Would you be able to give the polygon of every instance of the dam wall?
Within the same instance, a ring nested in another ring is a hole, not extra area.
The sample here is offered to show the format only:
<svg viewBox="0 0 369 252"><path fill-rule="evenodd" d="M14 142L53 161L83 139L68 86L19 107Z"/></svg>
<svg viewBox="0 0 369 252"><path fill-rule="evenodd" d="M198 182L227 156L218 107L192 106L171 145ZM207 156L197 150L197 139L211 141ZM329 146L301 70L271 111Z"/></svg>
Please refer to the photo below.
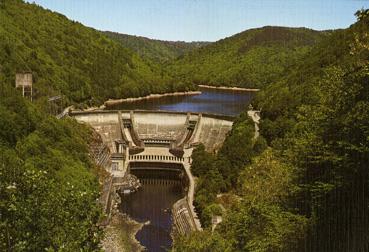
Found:
<svg viewBox="0 0 369 252"><path fill-rule="evenodd" d="M201 143L205 146L207 151L211 151L212 152L217 150L220 148L224 141L228 132L232 129L233 122L210 117L202 116L196 132L196 136L193 140L193 143Z"/></svg>
<svg viewBox="0 0 369 252"><path fill-rule="evenodd" d="M114 143L116 139L122 139L120 126L119 124L118 113L94 113L90 112L82 113L75 113L71 112L70 115L74 117L77 121L86 123L93 127L96 132L100 135L103 141L109 149L111 154L112 153L116 152Z"/></svg>
<svg viewBox="0 0 369 252"><path fill-rule="evenodd" d="M138 163L145 163L175 165L181 165L183 169L183 174L186 178L186 196L173 205L172 212L175 233L186 234L193 231L201 230L201 224L196 214L193 204L195 189L195 181L191 171L192 154L193 148L199 144L204 144L206 150L210 152L216 152L221 146L232 126L233 122L231 117L207 114L155 111L71 111L69 115L73 117L78 121L90 125L100 136L110 155L111 166L105 169L112 175L113 179L108 186L107 191L119 190L119 185L113 181L119 180L121 185L129 178L131 164ZM112 205L110 195L106 199L106 205ZM152 183L149 178L144 183ZM170 168L165 168L170 172Z"/></svg>
<svg viewBox="0 0 369 252"><path fill-rule="evenodd" d="M133 133L125 129L126 138L132 139L139 137L134 142L141 140L145 143L160 142L169 144L173 142L181 143L184 147L184 145L181 141L188 127L187 122L190 121L195 122L191 137L187 140L187 144L204 144L207 151L213 152L219 149L223 142L227 133L231 130L233 122L233 117L207 114L161 111L146 111L140 110L138 111L120 111L122 120L131 120ZM90 124L98 132L109 147L112 153L114 153L114 144L115 140L123 138L119 123L119 111L99 110L97 111L73 111L69 114L74 117L78 121Z"/></svg>
<svg viewBox="0 0 369 252"><path fill-rule="evenodd" d="M185 128L185 125L187 116L183 114L172 114L150 113L135 113L135 129L137 129L138 136L143 140L148 139L159 139L176 140L180 137L182 132Z"/></svg>

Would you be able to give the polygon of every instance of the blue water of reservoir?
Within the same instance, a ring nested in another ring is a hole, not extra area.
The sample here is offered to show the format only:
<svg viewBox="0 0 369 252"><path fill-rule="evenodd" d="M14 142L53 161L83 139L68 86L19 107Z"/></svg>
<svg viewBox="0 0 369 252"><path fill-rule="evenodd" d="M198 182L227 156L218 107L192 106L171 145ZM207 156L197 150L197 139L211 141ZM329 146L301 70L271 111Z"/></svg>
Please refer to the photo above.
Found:
<svg viewBox="0 0 369 252"><path fill-rule="evenodd" d="M139 101L121 104L109 107L107 109L112 109L133 110L137 109L152 110L161 110L183 112L196 112L217 114L233 116L240 114L242 111L246 110L255 92L253 92L230 90L222 90L206 88L200 88L201 94L184 96L170 96L153 99Z"/></svg>

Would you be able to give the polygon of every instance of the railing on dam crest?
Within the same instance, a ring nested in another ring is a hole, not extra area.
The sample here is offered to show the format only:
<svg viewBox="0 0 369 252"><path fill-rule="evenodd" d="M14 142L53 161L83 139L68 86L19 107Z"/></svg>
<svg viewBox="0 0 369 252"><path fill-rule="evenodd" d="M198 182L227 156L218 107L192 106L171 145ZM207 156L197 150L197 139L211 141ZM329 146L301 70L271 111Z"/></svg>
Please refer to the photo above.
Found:
<svg viewBox="0 0 369 252"><path fill-rule="evenodd" d="M131 161L139 161L158 162L179 163L185 162L186 161L190 162L190 158L179 157L166 155L129 155L128 160Z"/></svg>

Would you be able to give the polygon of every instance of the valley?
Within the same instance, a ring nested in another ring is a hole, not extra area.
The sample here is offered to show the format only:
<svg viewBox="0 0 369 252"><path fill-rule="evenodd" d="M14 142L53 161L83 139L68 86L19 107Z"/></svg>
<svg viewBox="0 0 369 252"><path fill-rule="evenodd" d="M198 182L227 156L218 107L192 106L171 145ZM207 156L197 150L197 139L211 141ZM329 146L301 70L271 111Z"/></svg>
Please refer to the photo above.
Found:
<svg viewBox="0 0 369 252"><path fill-rule="evenodd" d="M310 28L270 25L249 29L216 41L167 41L106 31L86 26L68 16L22 0L0 0L0 251L138 251L142 250L184 252L189 251L242 251L365 252L369 250L369 71L369 10L364 8L355 13L355 21L347 28L314 30ZM26 95L20 86L19 75L31 77L25 85L31 85L31 92Z"/></svg>

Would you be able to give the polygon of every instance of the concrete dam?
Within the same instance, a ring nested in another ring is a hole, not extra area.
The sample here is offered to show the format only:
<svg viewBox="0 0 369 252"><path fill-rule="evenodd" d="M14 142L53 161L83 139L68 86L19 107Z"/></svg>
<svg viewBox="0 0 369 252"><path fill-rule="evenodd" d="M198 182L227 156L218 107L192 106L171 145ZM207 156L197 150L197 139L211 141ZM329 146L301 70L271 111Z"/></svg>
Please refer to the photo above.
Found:
<svg viewBox="0 0 369 252"><path fill-rule="evenodd" d="M100 139L94 145L92 153L96 163L103 167L110 174L110 178L106 181L101 199L107 216L111 216L111 210L116 198L122 199L123 212L139 219L144 215L143 211L150 212L146 205L157 208L149 213L155 215L155 211L162 215L163 206L165 205L164 213L170 209L171 216L170 227L167 220L167 233L184 235L194 231L202 230L200 222L197 217L193 204L195 189L195 179L191 174L192 153L193 149L200 144L204 145L206 150L210 152L216 152L222 145L228 133L232 128L234 117L200 113L190 113L163 111L156 111L136 110L132 111L122 110L97 110L93 111L70 111L69 115L75 118L79 122L89 124L94 130L94 134ZM258 111L249 111L249 116L255 121L255 138L258 134L258 125L259 115ZM146 198L133 197L142 194L146 194ZM161 194L161 198L155 199L155 193ZM146 236L158 236L157 233L146 234ZM177 192L176 196L169 195L173 190ZM147 197L151 197L151 202L147 204ZM145 241L145 237L141 237L140 242ZM138 237L143 228L135 235ZM118 192L121 197L116 197ZM164 216L154 217L159 219ZM142 218L141 222L145 222Z"/></svg>
<svg viewBox="0 0 369 252"><path fill-rule="evenodd" d="M117 190L129 193L132 189L129 182L131 174L139 178L141 184L161 183L165 185L179 184L183 189L182 197L172 205L171 211L174 233L184 234L201 229L201 225L197 217L193 204L195 188L195 180L191 173L192 151L198 144L203 144L208 152L215 152L220 148L227 134L231 130L234 117L197 113L190 113L155 111L114 111L103 110L99 111L72 111L68 114L78 121L90 125L101 136L102 143L95 148L95 160L107 170L111 175L110 185L106 191L106 201L105 210L109 214L111 206L111 193Z"/></svg>

